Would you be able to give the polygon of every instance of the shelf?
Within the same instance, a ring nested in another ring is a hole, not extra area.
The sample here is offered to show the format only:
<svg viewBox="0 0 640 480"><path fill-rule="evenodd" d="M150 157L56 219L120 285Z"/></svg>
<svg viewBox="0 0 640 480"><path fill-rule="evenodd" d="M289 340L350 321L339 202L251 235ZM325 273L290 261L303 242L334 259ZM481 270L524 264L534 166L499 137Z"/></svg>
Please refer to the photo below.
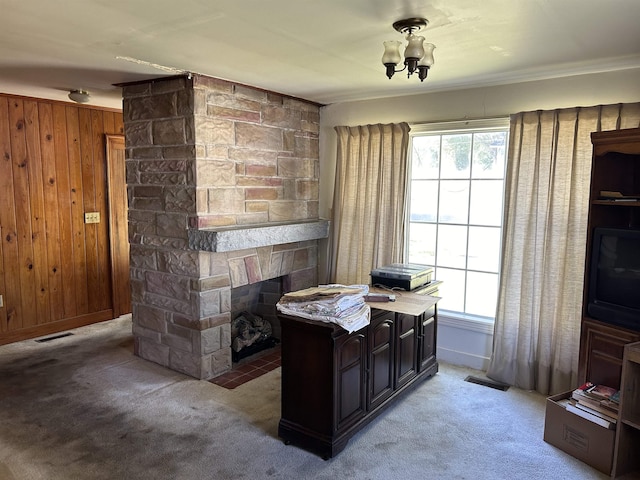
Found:
<svg viewBox="0 0 640 480"><path fill-rule="evenodd" d="M640 342L635 344L627 346L627 356L626 360L633 363L640 364Z"/></svg>
<svg viewBox="0 0 640 480"><path fill-rule="evenodd" d="M612 478L625 478L629 475L633 478L640 478L640 342L625 345L624 351L620 401L619 422L616 432L616 438L614 450L614 458L612 472Z"/></svg>
<svg viewBox="0 0 640 480"><path fill-rule="evenodd" d="M627 207L640 207L640 201L624 201L604 200L596 200L592 201L592 205L602 205L610 207L613 206L618 207L622 206Z"/></svg>
<svg viewBox="0 0 640 480"><path fill-rule="evenodd" d="M626 419L622 419L621 422L626 425L635 429L640 430L640 423L639 419L632 420Z"/></svg>

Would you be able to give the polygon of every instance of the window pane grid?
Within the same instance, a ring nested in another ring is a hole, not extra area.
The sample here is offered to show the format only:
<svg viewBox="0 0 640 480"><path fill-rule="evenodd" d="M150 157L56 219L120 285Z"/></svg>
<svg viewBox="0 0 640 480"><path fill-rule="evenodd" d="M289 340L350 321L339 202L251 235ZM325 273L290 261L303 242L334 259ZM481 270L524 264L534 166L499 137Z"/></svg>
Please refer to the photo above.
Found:
<svg viewBox="0 0 640 480"><path fill-rule="evenodd" d="M475 273L484 274L496 274L498 273L494 271L475 269L456 268L454 267L447 267L447 269L460 271L463 272Z"/></svg>
<svg viewBox="0 0 640 480"><path fill-rule="evenodd" d="M421 175L414 176L412 171L411 190L421 192L411 197L407 248L409 261L434 266L436 280L443 280L441 308L473 315L493 317L495 313L501 242L504 171L508 130L506 122L503 128L495 129L415 134L412 138L412 167L415 167L413 155L421 148ZM423 180L428 177L434 191L427 193L429 185ZM427 166L431 173L425 174Z"/></svg>

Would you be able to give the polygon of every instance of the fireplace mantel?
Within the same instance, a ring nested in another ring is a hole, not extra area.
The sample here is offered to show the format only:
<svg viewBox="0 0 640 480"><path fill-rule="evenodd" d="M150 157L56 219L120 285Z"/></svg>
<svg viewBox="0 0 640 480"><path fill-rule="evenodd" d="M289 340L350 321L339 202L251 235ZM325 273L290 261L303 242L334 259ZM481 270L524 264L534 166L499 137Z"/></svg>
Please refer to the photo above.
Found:
<svg viewBox="0 0 640 480"><path fill-rule="evenodd" d="M189 249L214 252L225 252L296 242L315 240L328 237L329 225L329 220L319 220L251 226L243 226L221 229L190 229L188 233Z"/></svg>

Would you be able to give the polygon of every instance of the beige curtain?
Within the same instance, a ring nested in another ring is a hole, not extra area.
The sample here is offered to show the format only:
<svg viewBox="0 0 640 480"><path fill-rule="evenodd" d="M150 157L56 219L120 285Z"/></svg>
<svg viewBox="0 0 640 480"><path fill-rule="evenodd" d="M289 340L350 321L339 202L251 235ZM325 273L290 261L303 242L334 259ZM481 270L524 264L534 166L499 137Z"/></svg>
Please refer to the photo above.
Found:
<svg viewBox="0 0 640 480"><path fill-rule="evenodd" d="M502 269L494 335L494 349L487 374L493 379L547 395L577 387L577 374L591 161L592 155L590 132L639 127L640 121L640 103L520 113L511 117L509 153L506 180Z"/></svg>
<svg viewBox="0 0 640 480"><path fill-rule="evenodd" d="M329 278L331 282L345 284L370 284L370 270L379 266L402 261L405 230L407 178L407 152L410 128L407 123L398 124L372 125L349 127L343 126L335 127L338 137L337 161L331 226L332 230L329 258Z"/></svg>

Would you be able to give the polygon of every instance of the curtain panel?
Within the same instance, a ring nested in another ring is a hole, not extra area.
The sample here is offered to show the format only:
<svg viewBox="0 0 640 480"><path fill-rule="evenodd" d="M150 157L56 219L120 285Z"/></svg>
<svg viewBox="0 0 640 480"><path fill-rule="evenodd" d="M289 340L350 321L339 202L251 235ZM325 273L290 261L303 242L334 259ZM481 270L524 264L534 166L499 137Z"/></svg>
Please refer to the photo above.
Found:
<svg viewBox="0 0 640 480"><path fill-rule="evenodd" d="M535 390L546 395L576 388L581 320L585 250L592 153L590 132L639 127L640 123L640 103L518 113L511 117L509 149L505 189L503 245L500 286L494 333L494 347L487 375L496 380L528 390Z"/></svg>
<svg viewBox="0 0 640 480"><path fill-rule="evenodd" d="M350 127L344 126L334 127L338 137L337 160L331 224L332 230L329 257L329 278L331 282L345 284L370 284L370 270L382 265L403 261L404 253L405 221L407 204L409 124L381 124Z"/></svg>

